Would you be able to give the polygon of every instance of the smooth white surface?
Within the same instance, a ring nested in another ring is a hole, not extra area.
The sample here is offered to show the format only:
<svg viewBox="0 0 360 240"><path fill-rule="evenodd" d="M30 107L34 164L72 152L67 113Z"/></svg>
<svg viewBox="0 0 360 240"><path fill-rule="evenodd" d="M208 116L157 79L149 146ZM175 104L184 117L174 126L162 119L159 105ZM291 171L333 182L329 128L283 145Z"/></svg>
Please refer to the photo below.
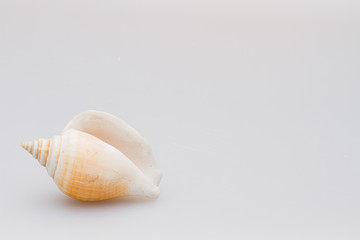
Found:
<svg viewBox="0 0 360 240"><path fill-rule="evenodd" d="M1 158L0 239L141 239L176 239L205 237L210 239L360 239L360 149L360 95L360 1L264 1L96 1L0 0L0 60ZM95 203L85 203L70 199L59 191L42 166L19 146L22 141L57 135L74 115L89 109L107 111L127 121L147 139L164 174L160 198L155 201L114 200Z"/></svg>

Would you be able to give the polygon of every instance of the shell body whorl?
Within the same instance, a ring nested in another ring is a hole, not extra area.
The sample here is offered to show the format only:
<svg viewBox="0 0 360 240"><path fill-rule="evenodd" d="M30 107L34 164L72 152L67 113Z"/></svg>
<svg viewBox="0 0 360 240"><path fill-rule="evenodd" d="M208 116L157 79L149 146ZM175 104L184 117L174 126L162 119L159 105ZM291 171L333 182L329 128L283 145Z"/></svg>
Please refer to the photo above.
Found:
<svg viewBox="0 0 360 240"><path fill-rule="evenodd" d="M66 126L63 131L66 131L70 129L75 129L90 134L111 145L121 152L127 157L143 172L146 177L156 185L159 185L162 175L162 174L155 161L151 148L145 139L133 128L124 121L106 112L94 111L86 111L75 116Z"/></svg>

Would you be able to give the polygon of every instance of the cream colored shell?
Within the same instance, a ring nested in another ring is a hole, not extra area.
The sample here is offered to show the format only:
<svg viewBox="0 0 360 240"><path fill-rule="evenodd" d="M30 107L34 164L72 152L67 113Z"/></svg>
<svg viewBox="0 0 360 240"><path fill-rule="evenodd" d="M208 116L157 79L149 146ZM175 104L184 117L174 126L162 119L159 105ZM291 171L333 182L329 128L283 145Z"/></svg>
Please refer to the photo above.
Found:
<svg viewBox="0 0 360 240"><path fill-rule="evenodd" d="M24 143L21 145L36 158L41 165L45 166L49 174L54 180L56 184L63 192L69 196L80 200L89 201L103 200L117 197L132 196L136 196L148 198L157 198L160 192L158 186L161 176L161 172L157 167L151 153L151 149L143 138L134 130L129 129L127 124L121 121L121 127L116 122L116 118L110 115L113 122L113 126L109 125L108 114L94 111L89 111L77 116L82 116L86 118L75 117L64 130L61 136L56 136L48 140L42 139L35 141ZM119 143L126 142L126 139L132 139L124 146ZM139 161L133 162L130 157L135 158ZM76 130L71 128L85 129L85 131ZM106 128L103 133L100 128ZM115 143L114 145L109 144L108 142ZM116 137L117 133L122 136ZM90 134L92 131L96 136ZM94 114L96 118L91 118ZM123 136L124 132L128 134Z"/></svg>
<svg viewBox="0 0 360 240"><path fill-rule="evenodd" d="M97 111L86 111L74 117L66 126L63 131L70 129L75 129L92 135L111 145L116 148L129 158L154 184L159 185L162 175L162 174L155 161L151 148L145 139L133 128L124 121L108 113Z"/></svg>

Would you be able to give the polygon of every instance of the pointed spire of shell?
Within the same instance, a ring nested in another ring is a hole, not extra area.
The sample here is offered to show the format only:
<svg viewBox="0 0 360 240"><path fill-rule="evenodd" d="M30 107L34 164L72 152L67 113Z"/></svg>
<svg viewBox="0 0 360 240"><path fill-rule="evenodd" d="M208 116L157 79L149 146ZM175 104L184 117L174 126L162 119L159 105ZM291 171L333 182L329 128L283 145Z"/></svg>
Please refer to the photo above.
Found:
<svg viewBox="0 0 360 240"><path fill-rule="evenodd" d="M20 145L31 154L33 155L33 157L37 159L42 166L46 166L46 162L49 154L50 142L50 138L49 140L45 139L38 139L40 140L36 140L29 142L24 142Z"/></svg>

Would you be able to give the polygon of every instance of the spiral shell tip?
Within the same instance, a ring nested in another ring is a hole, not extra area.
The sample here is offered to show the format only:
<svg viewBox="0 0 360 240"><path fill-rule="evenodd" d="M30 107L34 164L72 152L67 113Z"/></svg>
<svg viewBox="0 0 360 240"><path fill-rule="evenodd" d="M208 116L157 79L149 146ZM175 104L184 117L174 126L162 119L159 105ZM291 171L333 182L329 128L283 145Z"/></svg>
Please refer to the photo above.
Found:
<svg viewBox="0 0 360 240"><path fill-rule="evenodd" d="M28 149L29 143L27 142L22 142L21 145L21 147L28 151L30 151Z"/></svg>

